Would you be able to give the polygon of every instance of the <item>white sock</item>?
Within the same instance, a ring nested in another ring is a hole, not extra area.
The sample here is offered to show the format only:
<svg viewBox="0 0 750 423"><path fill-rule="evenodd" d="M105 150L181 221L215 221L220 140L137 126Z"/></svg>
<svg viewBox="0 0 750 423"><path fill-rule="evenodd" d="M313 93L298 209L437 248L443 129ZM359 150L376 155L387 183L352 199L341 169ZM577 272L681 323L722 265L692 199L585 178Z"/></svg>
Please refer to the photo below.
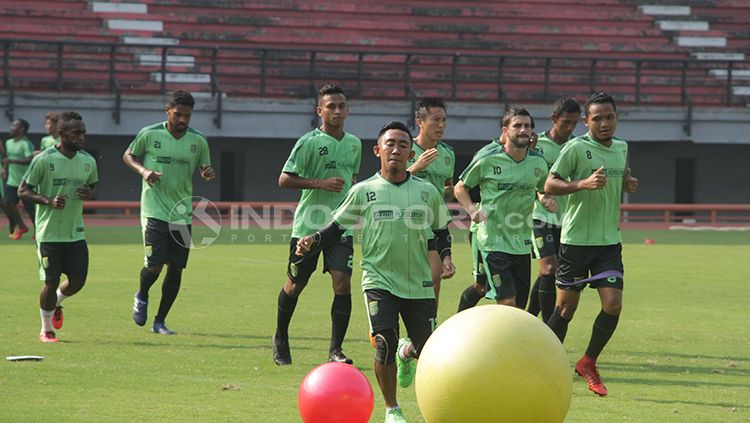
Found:
<svg viewBox="0 0 750 423"><path fill-rule="evenodd" d="M399 347L398 353L399 357L404 360L410 360L411 358L406 355L406 350L411 344L410 342L406 342L400 349Z"/></svg>
<svg viewBox="0 0 750 423"><path fill-rule="evenodd" d="M64 295L59 288L56 291L57 299L56 306L60 306L63 301L64 300L70 296L68 296Z"/></svg>
<svg viewBox="0 0 750 423"><path fill-rule="evenodd" d="M400 406L396 405L398 406L392 407L387 407L386 405L386 412L393 410L400 409Z"/></svg>
<svg viewBox="0 0 750 423"><path fill-rule="evenodd" d="M40 308L40 312L42 325L41 331L42 333L47 332L53 332L52 318L54 314L54 310L48 311Z"/></svg>

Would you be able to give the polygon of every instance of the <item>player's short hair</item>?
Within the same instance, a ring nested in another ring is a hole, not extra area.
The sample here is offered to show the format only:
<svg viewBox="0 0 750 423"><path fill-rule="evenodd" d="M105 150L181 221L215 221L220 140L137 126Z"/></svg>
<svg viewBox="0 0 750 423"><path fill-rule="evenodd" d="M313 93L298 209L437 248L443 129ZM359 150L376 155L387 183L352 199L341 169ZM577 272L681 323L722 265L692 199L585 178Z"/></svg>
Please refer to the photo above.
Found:
<svg viewBox="0 0 750 423"><path fill-rule="evenodd" d="M411 143L412 140L412 135L407 126L407 125L402 122L396 121L389 121L382 127L378 133L377 141L389 130L400 130L408 134L408 137Z"/></svg>
<svg viewBox="0 0 750 423"><path fill-rule="evenodd" d="M83 120L82 116L77 112L75 111L66 111L59 115L61 126L63 126L67 123L74 120Z"/></svg>
<svg viewBox="0 0 750 423"><path fill-rule="evenodd" d="M580 105L574 98L566 97L560 97L553 103L552 110L552 115L557 116L561 116L566 113L574 113L580 115L581 111Z"/></svg>
<svg viewBox="0 0 750 423"><path fill-rule="evenodd" d="M327 84L320 89L318 93L318 100L322 99L324 96L329 95L339 94L345 96L346 96L342 88L336 85L332 84Z"/></svg>
<svg viewBox="0 0 750 423"><path fill-rule="evenodd" d="M425 118L430 111L431 108L436 107L442 108L447 114L447 110L445 104L444 99L440 97L427 97L422 99L416 104L414 114L416 120L421 120Z"/></svg>
<svg viewBox="0 0 750 423"><path fill-rule="evenodd" d="M517 116L529 116L531 123L532 130L535 126L533 118L529 112L524 108L518 108L514 107L507 110L503 116L502 121L502 127L507 127L510 123L512 119Z"/></svg>
<svg viewBox="0 0 750 423"><path fill-rule="evenodd" d="M27 134L30 126L29 122L24 119L20 118L18 118L14 119L20 123L22 128L23 128L24 134Z"/></svg>
<svg viewBox="0 0 750 423"><path fill-rule="evenodd" d="M195 101L193 97L190 92L182 90L176 90L169 95L167 102L167 107L172 108L179 105L187 106L193 109Z"/></svg>
<svg viewBox="0 0 750 423"><path fill-rule="evenodd" d="M584 107L585 115L588 115L589 109L592 104L604 104L608 103L612 105L614 111L616 112L616 105L613 97L608 94L604 92L598 92L590 95L586 101Z"/></svg>
<svg viewBox="0 0 750 423"><path fill-rule="evenodd" d="M60 113L52 111L53 112L48 112L45 116L45 121L50 121L57 124L60 118Z"/></svg>

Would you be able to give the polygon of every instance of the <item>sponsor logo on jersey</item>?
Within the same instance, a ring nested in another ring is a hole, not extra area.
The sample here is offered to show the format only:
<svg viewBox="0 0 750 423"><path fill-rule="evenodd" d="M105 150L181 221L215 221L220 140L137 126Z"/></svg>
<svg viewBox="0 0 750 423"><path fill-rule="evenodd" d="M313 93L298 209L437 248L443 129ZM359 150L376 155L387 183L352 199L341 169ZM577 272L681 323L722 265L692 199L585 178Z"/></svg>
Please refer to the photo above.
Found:
<svg viewBox="0 0 750 423"><path fill-rule="evenodd" d="M172 159L170 156L157 156L156 161L157 163L170 164Z"/></svg>
<svg viewBox="0 0 750 423"><path fill-rule="evenodd" d="M66 185L67 181L67 178L54 178L53 181L53 186L61 186Z"/></svg>

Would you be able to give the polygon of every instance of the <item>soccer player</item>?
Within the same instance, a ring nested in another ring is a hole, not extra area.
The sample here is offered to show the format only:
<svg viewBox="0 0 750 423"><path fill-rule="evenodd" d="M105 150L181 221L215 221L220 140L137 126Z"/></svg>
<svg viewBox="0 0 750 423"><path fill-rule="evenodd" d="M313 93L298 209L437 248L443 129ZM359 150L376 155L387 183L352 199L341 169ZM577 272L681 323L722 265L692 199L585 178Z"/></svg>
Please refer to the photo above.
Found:
<svg viewBox="0 0 750 423"><path fill-rule="evenodd" d="M37 252L40 263L40 278L45 282L39 297L41 320L40 341L47 343L59 342L53 329L61 329L63 321L62 301L79 292L85 284L88 270L88 250L84 235L83 201L91 199L94 187L98 180L97 166L94 158L82 149L86 132L86 127L81 116L72 110L62 114L62 121L57 133L61 141L56 147L45 150L33 159L19 187L19 197L36 204L36 230ZM68 279L60 283L60 278L64 272Z"/></svg>
<svg viewBox="0 0 750 423"><path fill-rule="evenodd" d="M475 243L479 262L475 264L475 269L483 269L487 276L483 279L478 278L462 293L458 311L475 306L483 294L501 304L525 308L529 290L531 241L528 236L533 203L537 192L542 192L548 166L540 154L529 148L532 131L531 117L527 110L513 107L504 114L502 134L503 143L501 148L494 148L494 152L477 158L462 174L455 188L456 198L477 225L476 235L472 240L472 247ZM481 200L478 208L472 201L469 190L478 186L480 190Z"/></svg>
<svg viewBox="0 0 750 423"><path fill-rule="evenodd" d="M443 200L443 192L438 190L429 182L406 172L406 162L414 155L411 133L402 122L390 122L380 130L374 152L380 160L380 171L372 177L354 186L334 214L332 223L311 236L305 236L298 241L296 254L300 255L337 243L345 230L362 220L363 250L361 264L363 272L362 283L371 331L374 335L376 346L374 369L386 406L385 423L406 422L398 403L396 383L407 388L413 381L416 369L415 362L435 326L436 311L435 292L431 285L431 270L428 258L428 243L434 242L438 251L450 249L450 239L447 227L450 217ZM399 339L399 314L411 340Z"/></svg>
<svg viewBox="0 0 750 423"><path fill-rule="evenodd" d="M622 190L632 193L638 188L638 181L631 174L627 164L628 145L625 141L616 137L617 115L615 103L612 97L605 93L595 93L588 98L584 106L584 122L589 132L568 142L563 148L557 160L550 170L545 186L546 194L565 196L561 238L556 277L557 297L555 309L547 323L562 342L578 305L581 292L587 284L598 291L602 308L594 322L590 341L585 354L575 366L575 371L585 379L590 390L601 396L608 394L596 368L596 360L614 332L618 322L622 306L623 272L621 236L618 226Z"/></svg>
<svg viewBox="0 0 750 423"><path fill-rule="evenodd" d="M444 199L453 199L453 177L455 169L455 154L452 148L442 140L443 135L447 125L447 113L443 98L426 98L418 102L415 109L415 121L420 131L415 138L412 147L415 152L414 157L408 161L408 170L411 174L431 182L440 192L444 192ZM448 279L454 276L456 271L450 252L430 250L429 256L432 272L432 279L435 292L435 300L438 305L441 279Z"/></svg>
<svg viewBox="0 0 750 423"><path fill-rule="evenodd" d="M216 177L212 167L207 139L203 134L189 127L195 101L188 91L177 90L172 93L165 108L168 120L142 128L123 155L124 163L142 177L141 214L145 253L145 264L140 273L140 286L134 297L133 318L137 325L142 326L146 323L150 288L156 282L164 265L168 267L162 285L162 297L152 327L154 333L169 335L175 334L165 325L165 320L178 294L181 282L182 270L186 267L191 244L192 202L192 175L197 167L203 180L210 181ZM139 156L143 156L143 165L135 160Z"/></svg>
<svg viewBox="0 0 750 423"><path fill-rule="evenodd" d="M20 240L23 234L29 231L18 209L19 198L17 193L21 181L30 164L33 157L34 148L27 136L29 124L25 119L15 119L9 128L10 138L5 141L5 148L7 157L3 158L3 164L7 175L7 179L4 189L4 199L11 223L11 239ZM26 200L23 205L32 222L35 220L33 203Z"/></svg>
<svg viewBox="0 0 750 423"><path fill-rule="evenodd" d="M48 112L45 117L45 130L47 131L48 135L42 138L40 144L40 151L43 151L52 146L57 145L60 141L59 135L57 137L59 120L60 115L56 112Z"/></svg>
<svg viewBox="0 0 750 423"><path fill-rule="evenodd" d="M534 204L533 215L534 222L533 231L533 241L534 255L539 261L539 274L531 290L528 311L535 316L541 311L544 323L551 317L555 303L555 274L557 267L556 257L560 242L560 209L556 199L550 195L539 195ZM552 128L540 134L537 143L536 150L544 156L549 168L553 165L558 156L563 145L572 137L581 113L580 105L575 99L563 97L554 102L551 116Z"/></svg>
<svg viewBox="0 0 750 423"><path fill-rule="evenodd" d="M331 308L332 331L328 361L352 364L352 360L343 353L342 345L349 323L351 311L351 279L353 252L353 243L351 232L347 232L336 243L314 251L306 260L299 262L295 254L297 240L322 228L331 221L331 213L345 197L347 192L356 181L355 176L359 171L361 160L361 140L343 129L349 113L348 103L344 91L336 85L326 85L319 90L318 97L317 113L321 120L321 126L305 134L297 140L279 178L279 187L302 190L301 197L295 212L287 271L287 279L280 292L277 301L277 324L275 333L272 338L274 362L278 365L289 365L292 361L289 345L289 326L300 295L316 268L319 257L323 253L323 272L330 272L334 296Z"/></svg>

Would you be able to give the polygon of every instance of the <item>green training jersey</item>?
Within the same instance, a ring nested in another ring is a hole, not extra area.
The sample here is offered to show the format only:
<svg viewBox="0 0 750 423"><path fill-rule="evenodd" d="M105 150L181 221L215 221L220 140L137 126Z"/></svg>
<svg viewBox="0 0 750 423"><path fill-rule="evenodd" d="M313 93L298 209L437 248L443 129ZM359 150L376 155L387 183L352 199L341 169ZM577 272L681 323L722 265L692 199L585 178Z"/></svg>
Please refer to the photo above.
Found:
<svg viewBox="0 0 750 423"><path fill-rule="evenodd" d="M203 134L190 127L180 139L175 139L166 127L166 121L142 128L130 145L133 156L143 156L143 167L162 173L160 179L152 185L142 180L141 211L141 218L153 218L170 223L187 224L192 223L192 207L174 207L192 196L192 177L196 168L211 165L210 154L207 139Z"/></svg>
<svg viewBox="0 0 750 423"><path fill-rule="evenodd" d="M500 138L493 138L489 143L485 145L476 152L467 168L463 171L459 177L460 180L464 180L463 178L465 174L467 169L471 167L476 161L485 156L491 154L497 153L502 151L502 145L498 142ZM477 223L472 221L469 229L471 233L476 233L478 227Z"/></svg>
<svg viewBox="0 0 750 423"><path fill-rule="evenodd" d="M57 145L60 141L60 137L55 137L51 135L47 135L41 139L40 146L40 150L43 151L50 147Z"/></svg>
<svg viewBox="0 0 750 423"><path fill-rule="evenodd" d="M355 136L349 133L344 133L343 139L339 140L317 128L301 136L295 144L288 158L281 171L310 179L324 179L338 176L344 180L344 186L341 192L332 192L321 189L302 189L301 197L295 212L292 233L292 237L299 238L313 233L322 228L331 222L331 214L345 197L352 185L352 178L359 173L361 158L361 141Z"/></svg>
<svg viewBox="0 0 750 423"><path fill-rule="evenodd" d="M6 140L5 143L6 154L9 160L16 160L25 159L33 156L34 146L28 138L25 137L19 140L16 140L12 138ZM18 188L30 164L9 163L8 166L8 172L6 185Z"/></svg>
<svg viewBox="0 0 750 423"><path fill-rule="evenodd" d="M468 189L479 186L481 195L480 209L487 215L488 220L479 224L476 233L479 251L491 251L512 254L529 254L531 246L529 236L532 210L536 192L542 192L547 175L547 166L542 155L532 150L529 151L524 159L517 162L501 148L494 154L488 154L478 159L463 172L461 179Z"/></svg>
<svg viewBox="0 0 750 423"><path fill-rule="evenodd" d="M98 173L95 159L87 152L80 150L71 158L66 157L56 148L48 148L33 159L23 179L37 194L50 198L62 195L66 195L65 205L63 209L56 209L48 205L36 204L35 211L36 242L72 242L84 239L83 200L78 198L76 190L84 185L89 186L98 182Z"/></svg>
<svg viewBox="0 0 750 423"><path fill-rule="evenodd" d="M400 298L413 299L434 298L430 265L428 261L428 239L433 237L432 230L444 228L451 219L440 192L429 182L408 174L406 181L395 185L378 174L353 186L334 214L333 220L342 227L350 228L362 219L363 250L361 262L363 290L374 289L383 289Z"/></svg>
<svg viewBox="0 0 750 423"><path fill-rule="evenodd" d="M549 170L557 159L564 144L559 144L551 138L546 131L539 134L536 150L542 154L548 165ZM534 219L560 226L560 224L563 204L559 204L566 199L563 197L556 197L555 200L558 204L558 212L551 212L545 208L537 198L534 204L533 215Z"/></svg>
<svg viewBox="0 0 750 423"><path fill-rule="evenodd" d="M609 147L602 145L587 134L569 141L563 148L559 157L550 171L565 180L571 181L585 179L603 165L607 176L607 183L603 189L593 190L581 190L567 196L562 219L561 244L586 246L595 245L613 245L622 241L619 228L620 202L628 148L627 144L624 140L614 137Z"/></svg>
<svg viewBox="0 0 750 423"><path fill-rule="evenodd" d="M452 147L440 140L436 146L438 153L437 158L421 171L414 173L414 175L426 180L434 185L441 193L445 193L445 181L453 178L455 170L455 154ZM415 153L413 158L407 162L407 168L415 163L419 157L426 151L414 141L412 144L412 148Z"/></svg>

